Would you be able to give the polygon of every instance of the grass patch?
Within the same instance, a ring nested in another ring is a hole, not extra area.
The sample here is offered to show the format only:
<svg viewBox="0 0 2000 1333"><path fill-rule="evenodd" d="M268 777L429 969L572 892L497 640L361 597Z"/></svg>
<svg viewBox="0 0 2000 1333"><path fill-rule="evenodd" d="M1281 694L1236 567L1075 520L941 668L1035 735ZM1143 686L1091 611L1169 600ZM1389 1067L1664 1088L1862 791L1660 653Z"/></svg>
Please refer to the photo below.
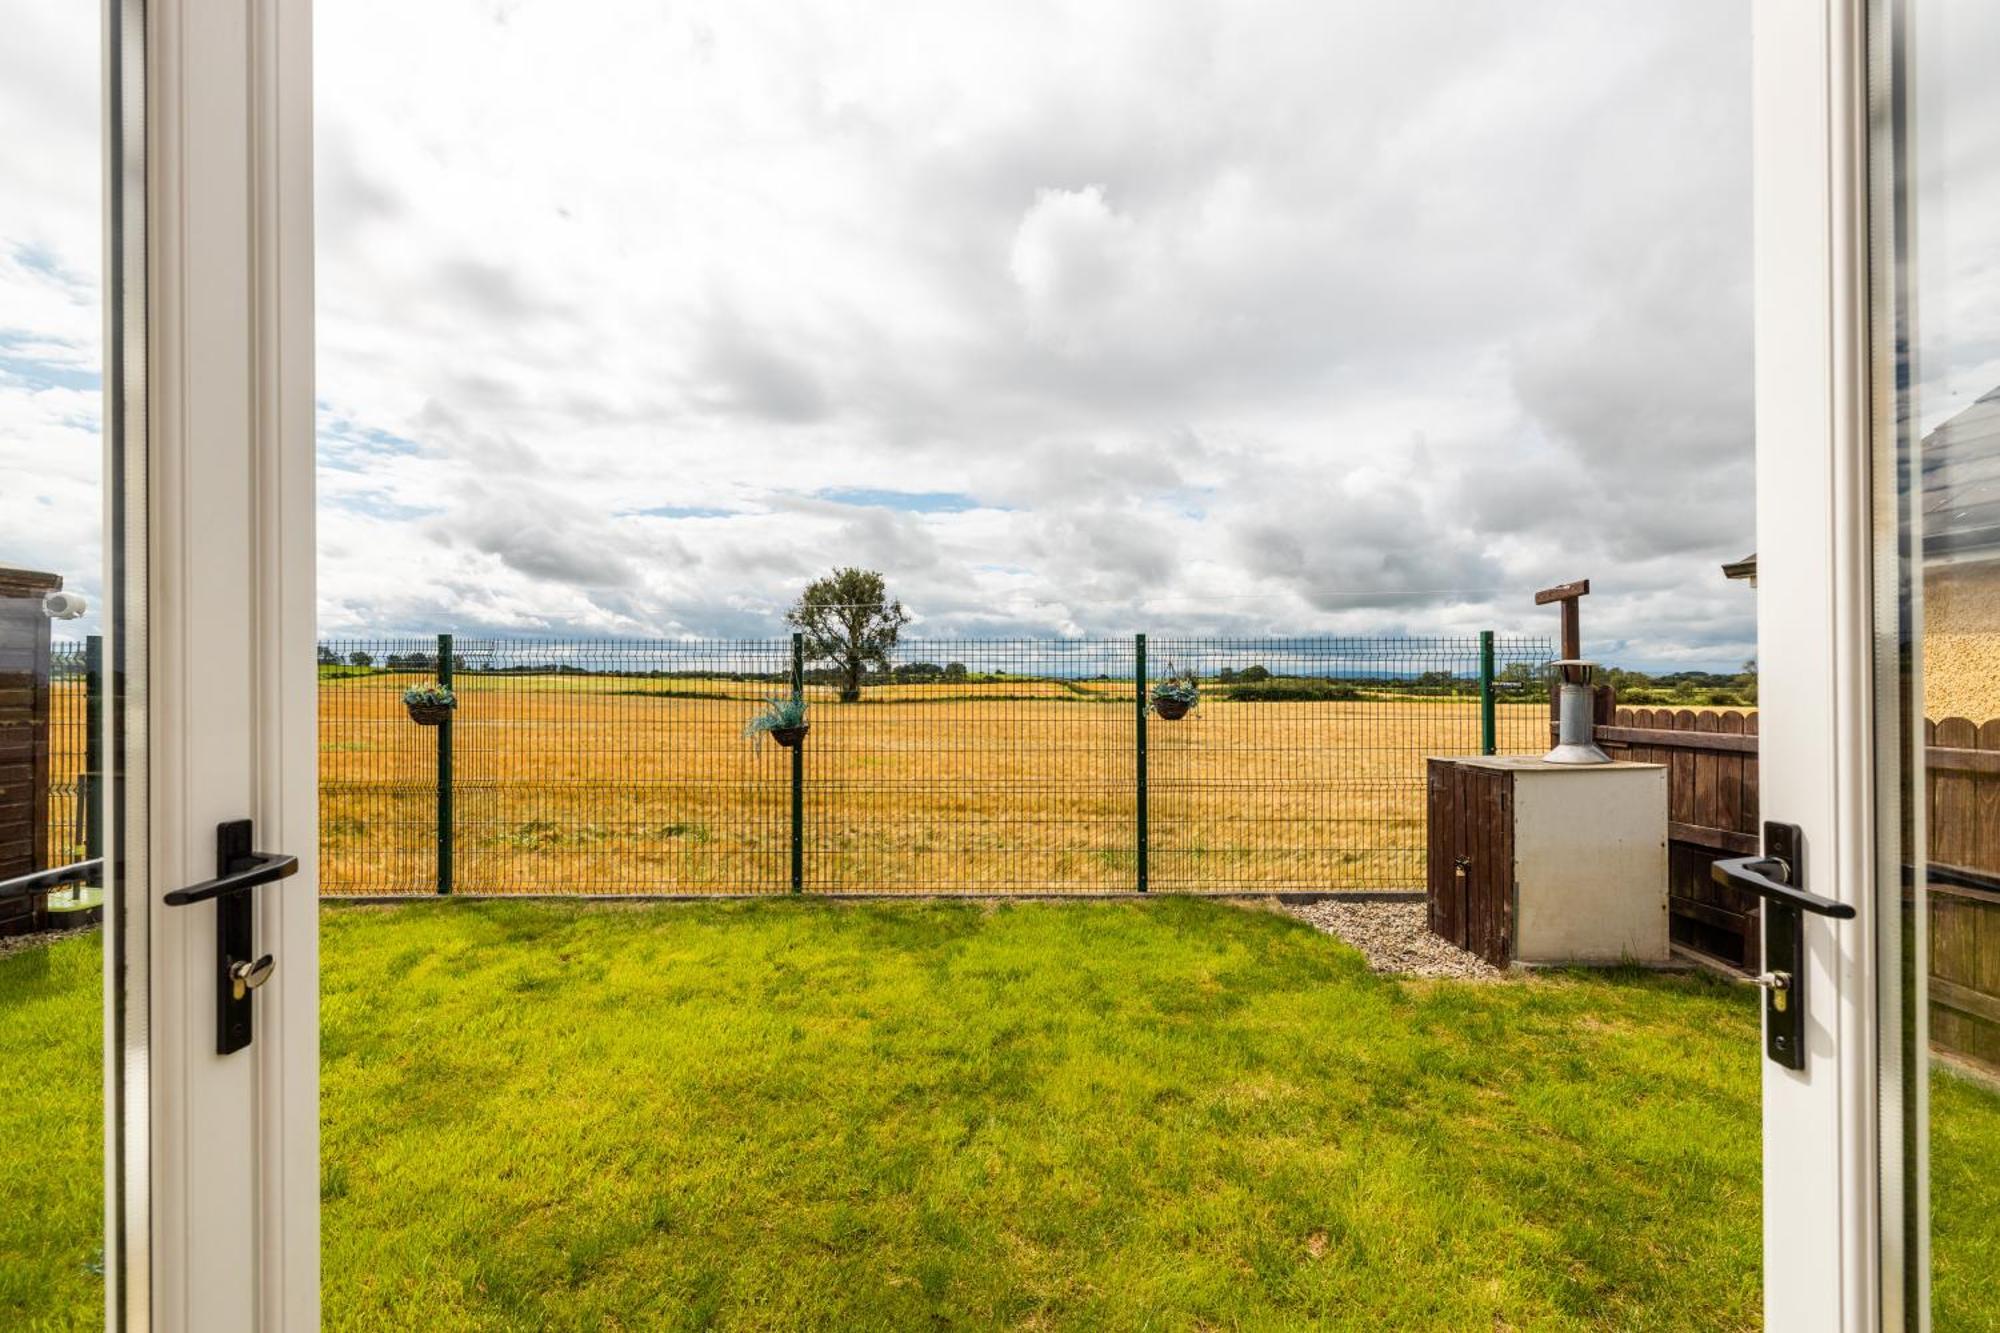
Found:
<svg viewBox="0 0 2000 1333"><path fill-rule="evenodd" d="M1756 997L1697 976L1561 974L1490 984L1400 982L1368 974L1353 951L1285 917L1213 903L838 903L811 900L667 905L475 903L332 907L323 914L323 1215L326 1328L1515 1328L1748 1329L1760 1323ZM97 1285L96 934L0 959L0 993L13 1039L0 1049L0 1132L49 1141L43 1157L0 1156L0 1327L94 1326ZM1992 1308L1994 1210L1977 1206L2000 1138L2000 1098L1940 1075L1938 1152L1963 1163L1963 1193L1940 1175L1939 1316Z"/></svg>
<svg viewBox="0 0 2000 1333"><path fill-rule="evenodd" d="M1753 1327L1758 1317L1757 1079L1753 997L1687 977L1558 977L1498 986L1403 985L1369 975L1347 949L1284 918L1215 904L839 904L804 902L643 907L495 904L329 909L324 940L327 1327L1046 1327Z"/></svg>
<svg viewBox="0 0 2000 1333"><path fill-rule="evenodd" d="M2000 1317L2000 1095L1990 1086L1943 1066L1934 1068L1931 1084L1932 1324L1939 1331L1991 1329Z"/></svg>
<svg viewBox="0 0 2000 1333"><path fill-rule="evenodd" d="M102 1220L102 955L99 931L89 930L0 955L0 1127L0 1299L0 1328L32 1330L100 1330L104 1327Z"/></svg>

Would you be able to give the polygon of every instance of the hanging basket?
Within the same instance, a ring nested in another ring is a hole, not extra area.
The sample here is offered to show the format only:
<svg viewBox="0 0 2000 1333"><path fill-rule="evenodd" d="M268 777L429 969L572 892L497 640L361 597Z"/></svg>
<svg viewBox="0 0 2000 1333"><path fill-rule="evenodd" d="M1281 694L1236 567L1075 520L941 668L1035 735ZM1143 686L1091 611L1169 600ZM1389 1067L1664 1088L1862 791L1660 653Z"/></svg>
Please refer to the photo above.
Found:
<svg viewBox="0 0 2000 1333"><path fill-rule="evenodd" d="M810 723L798 726L772 729L769 733L780 746L789 749L799 748L810 729Z"/></svg>
<svg viewBox="0 0 2000 1333"><path fill-rule="evenodd" d="M450 719L453 713L453 705L439 703L406 703L405 707L412 721L422 726L438 726Z"/></svg>
<svg viewBox="0 0 2000 1333"><path fill-rule="evenodd" d="M1153 704L1155 712L1163 719L1169 721L1179 721L1188 714L1193 705L1186 701L1162 698L1156 698Z"/></svg>

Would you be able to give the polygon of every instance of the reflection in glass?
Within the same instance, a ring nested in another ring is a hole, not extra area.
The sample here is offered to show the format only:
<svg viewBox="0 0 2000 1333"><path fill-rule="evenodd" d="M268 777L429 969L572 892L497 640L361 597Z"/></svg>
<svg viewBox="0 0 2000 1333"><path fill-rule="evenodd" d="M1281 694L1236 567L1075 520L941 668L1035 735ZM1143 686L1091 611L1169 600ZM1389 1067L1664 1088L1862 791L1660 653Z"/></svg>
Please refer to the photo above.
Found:
<svg viewBox="0 0 2000 1333"><path fill-rule="evenodd" d="M45 872L92 861L103 848L105 681L100 630L104 596L103 510L101 34L96 6L0 1L0 179L8 183L0 218L0 1328L96 1328L104 1321L102 878L87 868L56 884Z"/></svg>
<svg viewBox="0 0 2000 1333"><path fill-rule="evenodd" d="M1984 0L1877 0L1876 42L1888 77L1878 109L1878 167L1887 169L1876 193L1877 298L1889 320L1878 323L1878 368L1895 382L1886 410L1884 475L1893 477L1893 526L1883 531L1882 585L1900 589L1900 601L1884 608L1884 665L1902 681L1894 730L1909 737L1900 765L1901 811L1882 831L1902 845L1891 863L1907 865L1899 960L1902 1059L1887 1089L1906 1149L1885 1176L1886 1198L1901 1205L1909 1278L1901 1293L1906 1327L1951 1330L1993 1328L2000 1313L2000 109L1994 106L1992 71L2000 57L2000 9Z"/></svg>

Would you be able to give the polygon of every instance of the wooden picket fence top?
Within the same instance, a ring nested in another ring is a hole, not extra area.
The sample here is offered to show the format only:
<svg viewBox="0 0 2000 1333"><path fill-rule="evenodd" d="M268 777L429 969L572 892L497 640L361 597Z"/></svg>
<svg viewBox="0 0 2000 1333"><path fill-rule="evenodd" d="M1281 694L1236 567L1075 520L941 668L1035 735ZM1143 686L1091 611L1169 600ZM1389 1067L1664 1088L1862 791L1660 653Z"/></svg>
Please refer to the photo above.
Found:
<svg viewBox="0 0 2000 1333"><path fill-rule="evenodd" d="M2000 717L1980 723L1960 716L1925 721L1931 1032L1934 1046L2000 1069ZM1599 742L1615 758L1663 763L1670 769L1670 901L1676 939L1743 968L1757 959L1756 902L1709 882L1706 866L1719 856L1751 854L1759 850L1757 715L1741 711L1619 707L1597 731Z"/></svg>
<svg viewBox="0 0 2000 1333"><path fill-rule="evenodd" d="M1615 758L1666 764L1669 770L1670 837L1673 841L1729 855L1752 854L1760 850L1756 714L1744 711L1617 707L1610 724L1597 729L1598 742Z"/></svg>

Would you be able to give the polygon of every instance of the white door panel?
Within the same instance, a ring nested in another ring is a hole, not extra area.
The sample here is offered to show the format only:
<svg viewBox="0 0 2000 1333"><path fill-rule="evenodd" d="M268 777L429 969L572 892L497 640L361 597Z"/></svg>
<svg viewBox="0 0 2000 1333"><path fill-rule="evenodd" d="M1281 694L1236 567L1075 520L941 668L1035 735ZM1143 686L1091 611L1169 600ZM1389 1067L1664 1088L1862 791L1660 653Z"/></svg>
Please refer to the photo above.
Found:
<svg viewBox="0 0 2000 1333"><path fill-rule="evenodd" d="M1806 1068L1796 1071L1763 1061L1765 1297L1769 1329L1873 1328L1874 1280L1871 970L1870 614L1863 49L1859 6L1831 0L1771 0L1755 7L1755 149L1757 484L1761 803L1764 817L1802 826L1806 850L1803 888L1861 909L1855 922L1806 917Z"/></svg>
<svg viewBox="0 0 2000 1333"><path fill-rule="evenodd" d="M311 322L310 7L299 0L156 0L147 8L148 242L148 719L152 956L151 1093L153 1322L162 1331L315 1327L317 1322L317 1068ZM258 849L297 854L303 872L254 893L257 947L277 960L272 980L255 993L255 1038L245 1051L216 1054L216 903L166 906L167 891L215 876L217 825L248 816Z"/></svg>

